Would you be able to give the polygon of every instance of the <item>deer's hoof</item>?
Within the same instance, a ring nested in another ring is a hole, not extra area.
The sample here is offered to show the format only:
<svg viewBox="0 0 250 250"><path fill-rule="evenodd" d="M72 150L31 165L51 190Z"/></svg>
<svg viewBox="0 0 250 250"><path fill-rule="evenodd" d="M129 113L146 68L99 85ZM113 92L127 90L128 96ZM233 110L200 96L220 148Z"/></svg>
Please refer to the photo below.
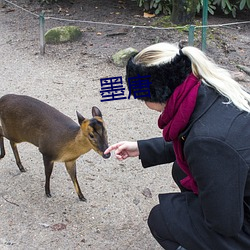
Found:
<svg viewBox="0 0 250 250"><path fill-rule="evenodd" d="M46 195L49 199L50 198L52 197L50 193L46 193Z"/></svg>
<svg viewBox="0 0 250 250"><path fill-rule="evenodd" d="M78 198L81 200L79 201L83 201L86 202L88 200L83 196Z"/></svg>

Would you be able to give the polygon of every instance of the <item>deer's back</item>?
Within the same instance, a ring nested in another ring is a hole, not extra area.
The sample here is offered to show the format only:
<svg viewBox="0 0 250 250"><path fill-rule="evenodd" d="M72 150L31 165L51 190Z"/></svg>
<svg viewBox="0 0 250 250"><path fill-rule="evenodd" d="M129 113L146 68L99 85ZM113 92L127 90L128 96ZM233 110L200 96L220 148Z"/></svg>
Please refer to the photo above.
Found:
<svg viewBox="0 0 250 250"><path fill-rule="evenodd" d="M28 96L20 95L9 94L4 96L0 98L0 116L3 132L5 137L14 141L17 142L27 141L39 147L41 143L45 143L46 141L52 143L57 143L57 140L68 140L75 134L79 127L74 121L59 111L47 104L43 102Z"/></svg>

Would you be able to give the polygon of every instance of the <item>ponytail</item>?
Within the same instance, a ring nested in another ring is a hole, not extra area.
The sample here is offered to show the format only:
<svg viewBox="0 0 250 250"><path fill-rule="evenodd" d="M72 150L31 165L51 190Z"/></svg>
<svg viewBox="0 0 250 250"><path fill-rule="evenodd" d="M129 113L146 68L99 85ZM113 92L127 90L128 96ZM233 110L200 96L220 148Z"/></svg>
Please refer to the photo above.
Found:
<svg viewBox="0 0 250 250"><path fill-rule="evenodd" d="M232 78L228 71L224 69L217 65L210 59L200 50L194 47L188 46L181 49L182 53L190 59L192 63L192 71L194 75L202 80L204 84L213 88L217 90L221 95L225 96L229 101L225 104L232 103L238 108L247 112L250 112L250 94L237 82Z"/></svg>

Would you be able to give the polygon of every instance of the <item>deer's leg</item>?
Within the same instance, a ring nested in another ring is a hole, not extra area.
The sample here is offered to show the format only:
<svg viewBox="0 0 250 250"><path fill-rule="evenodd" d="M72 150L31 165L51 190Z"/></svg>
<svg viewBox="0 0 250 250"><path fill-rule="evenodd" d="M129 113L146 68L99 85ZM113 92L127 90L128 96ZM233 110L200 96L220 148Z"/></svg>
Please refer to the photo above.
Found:
<svg viewBox="0 0 250 250"><path fill-rule="evenodd" d="M21 172L25 172L26 171L23 166L20 159L16 144L14 141L10 141L10 144L13 151L15 157L16 163Z"/></svg>
<svg viewBox="0 0 250 250"><path fill-rule="evenodd" d="M51 197L50 188L50 179L53 169L54 162L52 161L51 161L50 157L48 157L45 155L43 155L43 158L45 170L45 178L46 176L45 185L45 192L47 197Z"/></svg>
<svg viewBox="0 0 250 250"><path fill-rule="evenodd" d="M4 144L3 133L1 125L0 127L0 151L1 149L0 159L4 157L5 155L5 151Z"/></svg>
<svg viewBox="0 0 250 250"><path fill-rule="evenodd" d="M76 163L75 161L71 161L69 162L65 162L65 165L68 172L70 176L72 181L73 181L74 186L80 200L82 201L86 201L86 199L83 195L80 188L79 184L77 180L76 171Z"/></svg>

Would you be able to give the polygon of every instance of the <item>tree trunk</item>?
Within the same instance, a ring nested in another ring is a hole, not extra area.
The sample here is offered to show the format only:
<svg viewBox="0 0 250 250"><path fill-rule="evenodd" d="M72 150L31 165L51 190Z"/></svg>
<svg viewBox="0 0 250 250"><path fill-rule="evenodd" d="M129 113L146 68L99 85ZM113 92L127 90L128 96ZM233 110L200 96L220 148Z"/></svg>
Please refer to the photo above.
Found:
<svg viewBox="0 0 250 250"><path fill-rule="evenodd" d="M173 0L173 5L172 9L171 18L172 23L179 25L193 24L195 16L196 12L196 8L198 3L198 0Z"/></svg>

